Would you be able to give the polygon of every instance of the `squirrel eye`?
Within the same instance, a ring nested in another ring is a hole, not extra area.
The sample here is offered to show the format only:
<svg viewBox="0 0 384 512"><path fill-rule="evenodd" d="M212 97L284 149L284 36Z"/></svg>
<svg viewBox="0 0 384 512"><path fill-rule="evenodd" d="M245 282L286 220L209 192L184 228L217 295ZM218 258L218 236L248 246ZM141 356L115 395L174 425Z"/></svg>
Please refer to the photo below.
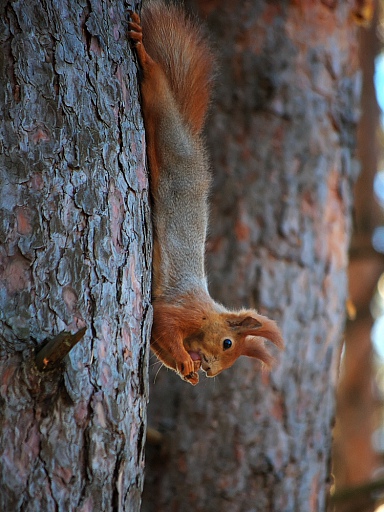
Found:
<svg viewBox="0 0 384 512"><path fill-rule="evenodd" d="M229 339L224 339L223 344L223 349L226 350L230 348L231 348L232 344L232 341Z"/></svg>

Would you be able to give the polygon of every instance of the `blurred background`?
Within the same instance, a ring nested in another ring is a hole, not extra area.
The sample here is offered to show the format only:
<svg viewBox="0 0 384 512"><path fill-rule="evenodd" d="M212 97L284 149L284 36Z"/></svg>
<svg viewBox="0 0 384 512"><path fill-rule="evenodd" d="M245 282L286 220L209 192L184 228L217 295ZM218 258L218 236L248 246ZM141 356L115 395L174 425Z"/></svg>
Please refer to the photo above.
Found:
<svg viewBox="0 0 384 512"><path fill-rule="evenodd" d="M333 470L336 486L336 510L354 511L369 510L384 511L384 300L384 74L384 1L362 3L359 53L363 76L361 114L358 130L358 155L362 166L355 190L354 228L350 252L348 317L344 349L342 353L340 380L337 396L337 413L334 433Z"/></svg>
<svg viewBox="0 0 384 512"><path fill-rule="evenodd" d="M267 376L251 361L242 359L212 382L204 380L193 390L159 368L152 359L149 423L159 435L147 452L143 512L193 511L252 512L324 512L384 512L384 114L384 0L256 0L244 2L189 0L186 4L205 20L219 57L219 76L207 127L207 143L214 173L207 261L211 296L230 307L251 306L277 320L285 335L286 349L277 368ZM352 194L354 199L349 262L349 293L346 285ZM332 457L330 424L334 421ZM335 386L337 390L336 418L334 412Z"/></svg>

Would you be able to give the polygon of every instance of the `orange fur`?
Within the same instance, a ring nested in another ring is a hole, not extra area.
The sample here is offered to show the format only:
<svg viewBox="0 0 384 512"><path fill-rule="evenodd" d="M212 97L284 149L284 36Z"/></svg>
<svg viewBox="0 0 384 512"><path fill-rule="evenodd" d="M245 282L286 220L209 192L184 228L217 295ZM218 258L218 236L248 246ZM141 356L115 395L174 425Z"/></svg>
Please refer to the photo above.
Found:
<svg viewBox="0 0 384 512"><path fill-rule="evenodd" d="M147 52L161 68L167 78L180 112L183 116L186 123L192 131L198 133L202 130L209 101L212 80L213 56L203 36L202 27L186 16L182 10L175 5L154 1L148 3L143 9L142 15L143 41Z"/></svg>
<svg viewBox="0 0 384 512"><path fill-rule="evenodd" d="M279 330L274 322L252 310L228 311L208 295L204 265L204 246L208 214L207 199L210 178L206 156L200 133L202 129L208 104L212 79L213 61L212 54L202 35L201 28L189 19L181 9L172 4L168 5L161 0L151 0L144 5L141 22L137 14L131 12L130 33L142 72L141 89L143 113L145 125L153 204L154 243L153 266L153 295L154 317L151 340L151 347L163 364L174 370L186 381L196 385L199 380L198 369L204 370L207 376L213 377L230 366L242 355L257 358L270 368L273 359L263 340L267 339L283 349L283 341Z"/></svg>
<svg viewBox="0 0 384 512"><path fill-rule="evenodd" d="M284 344L281 334L274 321L251 310L242 310L238 312L229 312L206 294L201 292L196 295L188 295L178 297L177 303L171 304L158 300L154 300L154 321L152 335L152 348L165 365L180 373L183 378L188 381L195 380L196 376L191 362L187 363L185 357L190 353L199 354L202 368L208 376L212 377L231 366L242 355L259 359L268 368L272 367L274 360L264 342L264 338L270 340L279 348L283 348ZM223 350L223 342L226 338L231 340L232 345L228 350ZM183 372L179 363L182 359L186 371ZM179 355L181 349L183 357Z"/></svg>

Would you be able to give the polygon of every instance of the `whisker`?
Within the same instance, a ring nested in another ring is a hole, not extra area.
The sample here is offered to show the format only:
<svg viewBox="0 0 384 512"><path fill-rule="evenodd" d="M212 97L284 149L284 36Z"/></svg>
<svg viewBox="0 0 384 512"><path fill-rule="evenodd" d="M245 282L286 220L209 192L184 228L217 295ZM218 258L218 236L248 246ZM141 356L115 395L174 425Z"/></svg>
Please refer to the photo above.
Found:
<svg viewBox="0 0 384 512"><path fill-rule="evenodd" d="M164 366L165 368L164 364L161 363L161 364L158 369L154 377L153 384L157 383L156 382L157 377L160 371Z"/></svg>

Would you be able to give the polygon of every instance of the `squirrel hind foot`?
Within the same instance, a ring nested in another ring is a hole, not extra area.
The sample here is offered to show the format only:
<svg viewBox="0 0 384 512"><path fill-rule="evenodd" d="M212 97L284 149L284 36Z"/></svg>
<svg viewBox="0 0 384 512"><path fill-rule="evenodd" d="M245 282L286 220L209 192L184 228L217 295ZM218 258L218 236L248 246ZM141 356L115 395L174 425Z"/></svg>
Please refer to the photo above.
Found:
<svg viewBox="0 0 384 512"><path fill-rule="evenodd" d="M129 13L131 20L132 21L128 21L128 27L129 29L128 34L129 38L137 44L138 43L142 43L142 29L141 22L140 18L136 12L130 11Z"/></svg>

